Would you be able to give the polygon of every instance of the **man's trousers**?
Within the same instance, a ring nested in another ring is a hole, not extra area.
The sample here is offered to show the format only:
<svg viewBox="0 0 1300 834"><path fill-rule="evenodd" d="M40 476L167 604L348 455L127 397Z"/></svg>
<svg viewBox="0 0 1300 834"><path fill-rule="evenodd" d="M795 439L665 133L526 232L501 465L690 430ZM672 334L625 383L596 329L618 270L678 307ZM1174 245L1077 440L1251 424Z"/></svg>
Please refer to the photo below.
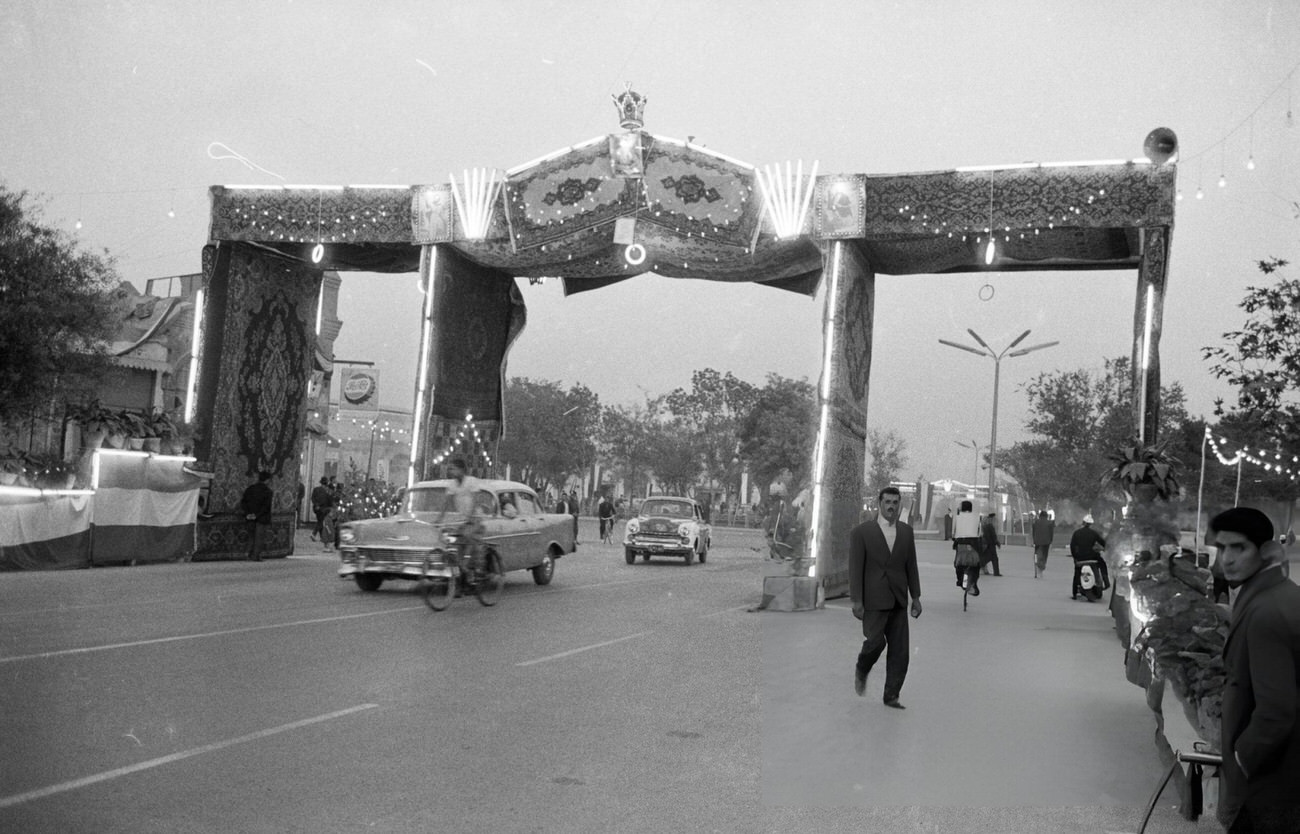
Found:
<svg viewBox="0 0 1300 834"><path fill-rule="evenodd" d="M884 687L884 700L890 700L898 698L905 679L909 663L909 629L907 607L897 604L889 610L865 610L862 621L864 640L856 665L857 672L861 675L868 674L887 646L886 663L886 677Z"/></svg>

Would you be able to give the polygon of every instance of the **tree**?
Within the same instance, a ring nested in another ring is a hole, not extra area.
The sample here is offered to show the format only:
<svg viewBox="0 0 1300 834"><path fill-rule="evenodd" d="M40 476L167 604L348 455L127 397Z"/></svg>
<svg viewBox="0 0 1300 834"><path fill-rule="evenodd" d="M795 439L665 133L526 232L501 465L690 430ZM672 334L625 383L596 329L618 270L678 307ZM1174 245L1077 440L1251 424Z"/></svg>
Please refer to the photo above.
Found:
<svg viewBox="0 0 1300 834"><path fill-rule="evenodd" d="M1231 345L1203 347L1204 359L1214 362L1210 371L1216 378L1224 379L1237 388L1237 410L1243 418L1269 430L1275 442L1293 446L1300 440L1300 280L1280 279L1273 286L1248 287L1246 296L1238 306L1248 314L1242 329L1222 334ZM1256 264L1263 274L1271 275L1289 263L1284 260L1271 257ZM1223 400L1216 401L1216 416L1227 413Z"/></svg>
<svg viewBox="0 0 1300 834"><path fill-rule="evenodd" d="M607 407L602 414L601 444L609 466L627 481L632 495L644 495L646 486L650 481L659 451L655 428L659 415L663 409L663 398L647 398L643 404Z"/></svg>
<svg viewBox="0 0 1300 834"><path fill-rule="evenodd" d="M893 429L882 432L873 429L868 431L867 442L867 453L870 459L867 481L868 496L873 499L878 495L879 491L898 478L901 471L906 462L906 443Z"/></svg>
<svg viewBox="0 0 1300 834"><path fill-rule="evenodd" d="M1041 374L1022 386L1029 398L1030 416L1024 427L1034 436L998 453L999 466L1014 476L1036 503L1074 503L1088 509L1100 502L1105 492L1101 475L1111 466L1106 455L1133 439L1130 361L1125 357L1106 360L1101 374L1085 369ZM1188 421L1182 384L1162 386L1158 434L1162 437Z"/></svg>
<svg viewBox="0 0 1300 834"><path fill-rule="evenodd" d="M816 435L816 403L814 387L806 379L794 380L769 373L766 386L758 391L751 411L742 419L740 429L741 453L749 463L756 481L763 490L785 470L792 472L794 485L806 483L812 462L812 453Z"/></svg>
<svg viewBox="0 0 1300 834"><path fill-rule="evenodd" d="M497 451L498 460L517 469L521 479L540 492L544 492L553 484L563 483L569 476L587 471L596 460L596 441L601 415L599 398L583 385L574 385L565 392L558 382L517 377L509 379L504 392L505 414L505 430Z"/></svg>
<svg viewBox="0 0 1300 834"><path fill-rule="evenodd" d="M111 257L81 252L68 234L43 224L39 208L28 205L27 192L13 192L0 185L0 425L15 426L52 411L57 397L68 403L91 398L97 381L110 364L105 351L114 331L109 292L119 281Z"/></svg>
<svg viewBox="0 0 1300 834"><path fill-rule="evenodd" d="M743 415L751 411L759 390L728 372L724 375L711 367L693 372L690 392L678 387L665 397L666 405L683 424L681 428L692 435L706 477L716 482L733 483L739 465L737 455L739 444L738 433Z"/></svg>

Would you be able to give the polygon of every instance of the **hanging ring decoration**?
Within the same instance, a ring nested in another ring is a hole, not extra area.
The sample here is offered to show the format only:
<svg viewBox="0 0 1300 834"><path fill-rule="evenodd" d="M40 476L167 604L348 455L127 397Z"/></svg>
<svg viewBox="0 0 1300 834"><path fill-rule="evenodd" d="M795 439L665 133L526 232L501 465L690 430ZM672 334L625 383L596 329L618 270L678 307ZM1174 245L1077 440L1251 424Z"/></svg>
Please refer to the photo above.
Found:
<svg viewBox="0 0 1300 834"><path fill-rule="evenodd" d="M318 242L313 248L311 252L312 263L319 264L323 258L324 250L323 244Z"/></svg>
<svg viewBox="0 0 1300 834"><path fill-rule="evenodd" d="M979 297L981 301L989 301L994 297L995 289L992 284L986 283L979 288Z"/></svg>
<svg viewBox="0 0 1300 834"><path fill-rule="evenodd" d="M624 257L628 264L635 266L640 265L645 262L647 256L647 252L644 246L639 243L634 243L627 246L624 252Z"/></svg>

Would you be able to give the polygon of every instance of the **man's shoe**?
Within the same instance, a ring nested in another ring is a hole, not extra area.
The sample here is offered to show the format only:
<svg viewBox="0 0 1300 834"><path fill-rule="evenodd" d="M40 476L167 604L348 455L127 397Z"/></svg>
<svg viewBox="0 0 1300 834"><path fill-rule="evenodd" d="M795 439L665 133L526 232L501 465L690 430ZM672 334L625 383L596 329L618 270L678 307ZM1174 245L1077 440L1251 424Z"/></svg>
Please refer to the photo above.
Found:
<svg viewBox="0 0 1300 834"><path fill-rule="evenodd" d="M886 706L897 709L905 709L906 707L900 703L898 698L896 697L891 699L885 699L883 702Z"/></svg>
<svg viewBox="0 0 1300 834"><path fill-rule="evenodd" d="M865 693L866 682L867 678L866 674L859 672L855 668L855 678L854 687L855 693L859 696L863 696Z"/></svg>
<svg viewBox="0 0 1300 834"><path fill-rule="evenodd" d="M961 580L957 580L956 583L956 587L960 588L964 588L963 581Z"/></svg>
<svg viewBox="0 0 1300 834"><path fill-rule="evenodd" d="M977 585L970 587L969 594L972 596L979 596L980 592L978 586Z"/></svg>

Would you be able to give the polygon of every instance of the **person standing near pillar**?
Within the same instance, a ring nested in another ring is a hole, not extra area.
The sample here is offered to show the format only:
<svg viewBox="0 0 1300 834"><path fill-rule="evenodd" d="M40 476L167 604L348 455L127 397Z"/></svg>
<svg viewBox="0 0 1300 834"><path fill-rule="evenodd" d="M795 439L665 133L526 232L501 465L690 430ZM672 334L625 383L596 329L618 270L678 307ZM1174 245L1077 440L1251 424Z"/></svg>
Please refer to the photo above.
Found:
<svg viewBox="0 0 1300 834"><path fill-rule="evenodd" d="M907 599L911 597L910 614L914 619L922 613L921 593L913 527L898 521L902 495L896 487L885 487L879 494L879 517L857 525L850 533L849 556L849 582L854 616L861 621L864 640L855 665L855 693L864 696L867 676L881 654L887 649L883 704L898 709L905 708L898 700L907 672L910 658Z"/></svg>
<svg viewBox="0 0 1300 834"><path fill-rule="evenodd" d="M272 521L273 493L268 483L272 477L272 472L262 470L258 475L258 480L245 489L241 498L241 508L244 512L249 534L249 549L247 558L252 561L261 561L267 535Z"/></svg>

